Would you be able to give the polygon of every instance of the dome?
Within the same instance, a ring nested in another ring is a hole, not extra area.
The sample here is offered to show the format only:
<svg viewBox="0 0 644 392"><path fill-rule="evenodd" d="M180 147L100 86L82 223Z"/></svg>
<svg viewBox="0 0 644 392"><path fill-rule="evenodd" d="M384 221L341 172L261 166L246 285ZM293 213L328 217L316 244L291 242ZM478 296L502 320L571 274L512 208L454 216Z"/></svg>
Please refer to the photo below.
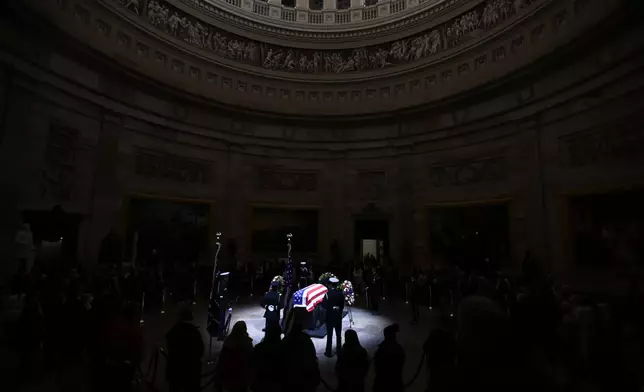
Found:
<svg viewBox="0 0 644 392"><path fill-rule="evenodd" d="M254 215L256 210L317 211L315 244L309 252L323 258L356 252L360 230L379 238L389 233L378 251L419 263L432 257L430 236L442 207L500 203L506 206L507 264L516 266L526 249L565 267L573 249L562 228L572 211L566 200L574 195L639 186L642 131L634 125L641 121L640 52L644 30L636 17L638 4L629 0L157 0L11 0L2 6L2 84L4 177L13 190L6 202L17 211L49 210L55 204L84 218L77 243L89 244L74 253L81 259L96 259L102 238L112 227L132 242L131 206L147 198L208 204L207 224L237 242L237 252L245 257L252 254L254 226L269 220L314 219L303 215Z"/></svg>

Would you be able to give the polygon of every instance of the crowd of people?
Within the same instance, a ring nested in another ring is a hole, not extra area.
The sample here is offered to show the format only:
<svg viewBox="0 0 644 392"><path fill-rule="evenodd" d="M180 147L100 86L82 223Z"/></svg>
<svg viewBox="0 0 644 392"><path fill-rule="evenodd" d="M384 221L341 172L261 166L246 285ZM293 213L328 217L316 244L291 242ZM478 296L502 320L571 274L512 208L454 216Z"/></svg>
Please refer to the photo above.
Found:
<svg viewBox="0 0 644 392"><path fill-rule="evenodd" d="M479 388L502 390L641 391L644 350L644 319L642 294L634 283L626 297L605 297L573 293L527 263L522 276L506 276L491 268L463 271L456 267L413 271L407 276L366 263L354 268L351 274L358 294L372 292L410 302L410 322L422 322L421 306L432 308L424 351L429 391L463 391ZM173 300L187 305L194 300L199 272L189 267L169 269L156 265L140 269L112 267L90 277L80 269L44 269L36 264L30 273L17 274L10 289L22 304L13 343L20 356L20 377L29 382L48 372L56 374L64 385L66 370L89 360L92 384L96 391L123 391L133 387L144 357L143 337L139 326L142 292L146 309L163 308L167 291L173 292ZM254 346L243 321L237 321L225 340L213 376L214 388L224 391L315 391L322 387L316 352L310 337L296 326L284 337L278 325L267 325L264 338ZM383 341L371 358L355 330L344 331L344 344L338 352L335 369L338 391L364 391L370 368L375 372L374 391L402 391L404 387L405 350L396 340L397 324L384 329ZM189 311L183 310L179 321L166 336L168 360L166 378L172 391L198 391L202 385L203 342ZM237 284L239 295L264 292L269 285L262 280L283 273L282 265L262 269L241 268Z"/></svg>

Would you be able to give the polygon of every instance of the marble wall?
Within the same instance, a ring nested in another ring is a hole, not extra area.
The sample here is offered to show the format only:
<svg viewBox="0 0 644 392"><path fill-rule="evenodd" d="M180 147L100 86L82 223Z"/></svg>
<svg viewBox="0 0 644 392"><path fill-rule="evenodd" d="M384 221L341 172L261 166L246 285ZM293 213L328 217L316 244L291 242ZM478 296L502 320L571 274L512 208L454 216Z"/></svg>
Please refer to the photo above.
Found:
<svg viewBox="0 0 644 392"><path fill-rule="evenodd" d="M209 202L213 208L212 226L237 241L239 257L250 258L250 223L253 205L286 208L309 207L319 209L319 260L328 260L332 241L337 240L346 258L353 252L355 218L375 215L389 220L392 258L409 266L431 262L427 230L428 206L500 201L509 203L512 262L508 267L517 269L526 249L563 276L571 271L566 199L571 195L609 191L644 185L642 110L644 106L644 58L631 40L644 32L636 28L577 61L542 72L498 90L488 101L470 97L427 113L425 141L416 143L410 124L419 128L418 115L404 115L375 122L319 123L231 111L227 113L145 82L144 78L121 75L107 63L95 62L75 53L52 48L34 64L27 55L0 51L0 98L2 210L8 218L2 222L3 259L9 259L12 234L18 224L19 211L27 209L50 210L55 204L84 216L80 234L79 259L90 267L96 264L99 243L111 228L124 231L124 215L130 198L139 195ZM315 135L359 132L364 133L371 127L397 127L396 136L367 140L308 141L289 137L294 130L315 129ZM247 129L282 129L282 137L268 140L247 135ZM205 122L207 112L217 112L221 122ZM405 246L411 247L411 260L401 260ZM77 76L74 81L61 76L60 69ZM573 78L584 79L571 85ZM492 113L481 117L482 110Z"/></svg>

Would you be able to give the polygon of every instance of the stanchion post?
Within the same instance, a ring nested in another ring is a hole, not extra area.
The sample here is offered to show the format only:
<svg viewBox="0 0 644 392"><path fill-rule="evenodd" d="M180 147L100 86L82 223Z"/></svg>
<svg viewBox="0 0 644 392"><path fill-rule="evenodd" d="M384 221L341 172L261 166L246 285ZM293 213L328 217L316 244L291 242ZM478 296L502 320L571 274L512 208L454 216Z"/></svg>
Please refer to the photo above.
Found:
<svg viewBox="0 0 644 392"><path fill-rule="evenodd" d="M255 276L254 272L253 272L250 277L250 297L253 297L254 295L254 284Z"/></svg>
<svg viewBox="0 0 644 392"><path fill-rule="evenodd" d="M166 293L166 289L165 285L162 290L162 301L161 314L165 314L165 307Z"/></svg>
<svg viewBox="0 0 644 392"><path fill-rule="evenodd" d="M453 290L450 290L450 317L453 317L454 313L454 307L453 294Z"/></svg>
<svg viewBox="0 0 644 392"><path fill-rule="evenodd" d="M193 299L192 304L194 305L196 304L197 294L197 280L195 275L193 278Z"/></svg>
<svg viewBox="0 0 644 392"><path fill-rule="evenodd" d="M429 306L430 312L433 308L432 304L433 298L433 288L430 282L429 289Z"/></svg>
<svg viewBox="0 0 644 392"><path fill-rule="evenodd" d="M408 304L409 302L409 283L407 282L405 282L405 303Z"/></svg>
<svg viewBox="0 0 644 392"><path fill-rule="evenodd" d="M140 325L144 323L143 314L144 316L145 302L145 290L142 294L141 311Z"/></svg>

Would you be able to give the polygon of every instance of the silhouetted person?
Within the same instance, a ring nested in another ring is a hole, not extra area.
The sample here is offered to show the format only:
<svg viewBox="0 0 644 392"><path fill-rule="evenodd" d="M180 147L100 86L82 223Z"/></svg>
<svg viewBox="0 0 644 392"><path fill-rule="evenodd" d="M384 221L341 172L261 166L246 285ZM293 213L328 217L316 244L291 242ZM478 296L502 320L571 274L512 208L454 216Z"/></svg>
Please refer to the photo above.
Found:
<svg viewBox="0 0 644 392"><path fill-rule="evenodd" d="M412 311L412 319L411 323L416 325L419 321L420 315L419 307L419 303L421 296L422 292L422 288L418 278L418 276L415 272L411 278L409 302L410 302Z"/></svg>
<svg viewBox="0 0 644 392"><path fill-rule="evenodd" d="M523 391L537 391L550 390L543 384L543 380L538 374L530 372L526 362L525 353L518 349L520 345L515 340L508 317L497 304L486 298L478 296L471 296L461 302L458 312L458 364L454 378L455 384L449 389L461 392L468 392L474 390L493 390L498 392Z"/></svg>
<svg viewBox="0 0 644 392"><path fill-rule="evenodd" d="M454 367L456 359L456 343L449 326L449 319L445 311L435 310L438 314L434 323L435 327L431 331L428 338L424 344L423 349L426 360L427 370L428 391L435 392L439 392L448 391L454 372Z"/></svg>
<svg viewBox="0 0 644 392"><path fill-rule="evenodd" d="M72 282L69 287L66 300L63 306L63 317L65 321L65 325L63 329L64 347L62 353L65 360L65 365L70 365L79 362L83 357L86 341L85 337L87 332L87 322L89 318L88 311L81 300L79 289L77 282Z"/></svg>
<svg viewBox="0 0 644 392"><path fill-rule="evenodd" d="M100 246L99 253L99 263L104 264L108 264L115 265L121 262L122 256L122 246L120 238L118 234L114 230L110 230L110 231L102 241Z"/></svg>
<svg viewBox="0 0 644 392"><path fill-rule="evenodd" d="M281 365L283 358L282 359L281 330L279 325L272 324L268 324L266 330L265 336L263 340L255 346L253 353L253 379L251 389L255 392L277 392L281 391L282 383L281 376L283 369Z"/></svg>
<svg viewBox="0 0 644 392"><path fill-rule="evenodd" d="M227 338L225 339L221 353L215 369L215 387L216 391L241 392L248 390L250 371L253 349L252 341L247 332L247 324L243 321L236 322Z"/></svg>
<svg viewBox="0 0 644 392"><path fill-rule="evenodd" d="M204 344L200 333L198 327L192 324L193 317L192 312L189 308L181 310L179 322L166 334L168 353L168 360L166 370L166 375L170 388L170 392L198 392L200 388L201 364L201 359L204 353Z"/></svg>
<svg viewBox="0 0 644 392"><path fill-rule="evenodd" d="M374 356L374 365L375 375L373 392L403 392L404 386L402 376L405 360L404 348L396 341L396 335L399 330L397 323L384 328L384 340L379 346Z"/></svg>
<svg viewBox="0 0 644 392"><path fill-rule="evenodd" d="M102 341L105 358L105 367L101 386L105 392L118 390L125 391L130 389L133 379L142 359L143 341L139 327L139 320L136 312L133 308L127 307L108 323L104 337Z"/></svg>
<svg viewBox="0 0 644 392"><path fill-rule="evenodd" d="M370 364L367 352L361 345L355 330L348 329L345 333L345 343L338 357L335 367L335 371L338 382L337 392L365 392L365 378L368 372Z"/></svg>
<svg viewBox="0 0 644 392"><path fill-rule="evenodd" d="M280 314L280 295L277 291L279 286L279 282L275 281L270 283L270 290L265 294L261 304L265 309L264 317L265 319L265 326L264 331L268 331L269 326L273 325L279 328Z"/></svg>
<svg viewBox="0 0 644 392"><path fill-rule="evenodd" d="M336 352L340 353L342 340L341 336L342 322L342 313L344 309L344 295L338 286L339 282L337 278L333 277L329 279L330 288L322 305L326 311L327 346L326 344L325 356L330 357L332 356L332 346L333 334L335 331L336 339Z"/></svg>
<svg viewBox="0 0 644 392"><path fill-rule="evenodd" d="M378 312L379 306L379 302L381 294L381 281L377 267L373 267L369 275L367 283L369 300L368 298L370 309L374 312Z"/></svg>
<svg viewBox="0 0 644 392"><path fill-rule="evenodd" d="M20 367L20 377L26 381L31 381L35 369L35 362L41 348L45 331L44 319L41 311L37 293L32 292L27 294L23 308L19 319L18 340Z"/></svg>
<svg viewBox="0 0 644 392"><path fill-rule="evenodd" d="M302 331L302 320L301 311L306 312L303 308L296 308L294 317L293 326L290 332L282 341L284 364L284 368L287 372L282 379L284 391L315 392L320 382L320 376L315 347L309 335Z"/></svg>

